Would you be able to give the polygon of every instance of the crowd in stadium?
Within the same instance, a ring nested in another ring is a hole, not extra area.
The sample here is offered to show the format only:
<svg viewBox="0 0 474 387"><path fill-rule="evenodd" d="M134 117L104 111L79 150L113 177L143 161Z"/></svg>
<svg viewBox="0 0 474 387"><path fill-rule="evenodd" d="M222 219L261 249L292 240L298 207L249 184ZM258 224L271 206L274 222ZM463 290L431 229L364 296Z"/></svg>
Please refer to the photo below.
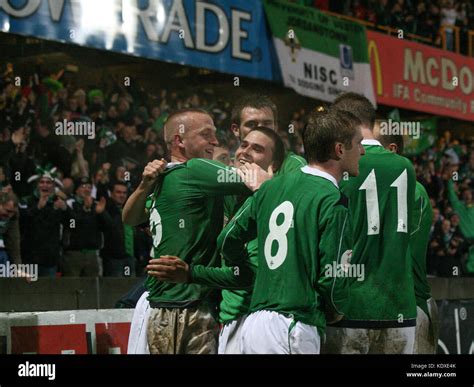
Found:
<svg viewBox="0 0 474 387"><path fill-rule="evenodd" d="M390 27L397 30L401 29L406 33L411 33L429 39L436 45L440 45L441 41L440 34L440 27L454 25L460 28L461 49L463 53L467 53L467 30L474 30L474 4L468 0L346 0L342 1L320 0L294 0L295 3L315 7L319 9L336 12L372 23L377 26ZM447 48L453 52L454 48L452 29L447 28Z"/></svg>
<svg viewBox="0 0 474 387"><path fill-rule="evenodd" d="M179 108L203 106L213 113L220 144L214 155L215 159L228 163L239 142L230 129L230 102L221 100L211 95L182 95L175 90L161 90L155 96L135 83L130 88L111 78L98 87L85 88L59 74L48 74L39 62L33 74L16 74L12 66L7 65L0 87L0 223L0 259L18 262L39 264L39 275L54 277L58 272L65 276L114 276L143 275L151 246L150 231L145 227L130 227L122 223L121 214L125 201L141 180L143 168L149 161L168 157L162 131L168 112ZM469 242L458 226L465 214L455 210L448 197L447 181L454 171L460 176L456 185L462 204L469 208L473 206L474 172L474 142L452 137L448 131L436 145L413 161L419 178L429 193L435 213L430 241L428 273L440 276L464 275ZM300 155L304 153L300 134L304 126L305 109L296 109L289 124L280 122L280 134L287 148ZM61 127L58 123L83 123L84 132L67 134L67 125ZM88 255L97 257L94 264L84 267L83 258ZM95 136L89 136L86 127L93 123ZM15 86L16 76L23 78L23 86ZM130 268L129 273L120 272L125 261ZM452 265L460 266L459 273L452 273Z"/></svg>

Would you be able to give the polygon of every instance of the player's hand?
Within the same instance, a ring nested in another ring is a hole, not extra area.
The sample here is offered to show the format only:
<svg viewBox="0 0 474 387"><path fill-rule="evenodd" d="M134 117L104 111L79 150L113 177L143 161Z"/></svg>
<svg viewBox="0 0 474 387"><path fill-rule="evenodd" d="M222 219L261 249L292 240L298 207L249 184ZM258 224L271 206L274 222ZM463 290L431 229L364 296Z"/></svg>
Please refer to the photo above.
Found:
<svg viewBox="0 0 474 387"><path fill-rule="evenodd" d="M242 179L244 183L251 191L255 191L259 189L262 184L273 177L273 171L272 166L269 167L267 171L266 171L255 163L246 163L237 169L237 172Z"/></svg>
<svg viewBox="0 0 474 387"><path fill-rule="evenodd" d="M337 313L335 310L331 309L332 310L325 310L326 323L329 324L334 324L338 322L343 319L344 315L342 314Z"/></svg>
<svg viewBox="0 0 474 387"><path fill-rule="evenodd" d="M161 281L176 283L185 283L189 282L190 278L190 274L189 265L178 257L174 256L165 255L160 257L159 259L151 259L146 267L148 275L155 277Z"/></svg>
<svg viewBox="0 0 474 387"><path fill-rule="evenodd" d="M167 165L167 161L163 159L159 160L156 159L148 163L144 170L142 177L143 178L142 182L146 187L150 187L155 182L159 175L165 171Z"/></svg>

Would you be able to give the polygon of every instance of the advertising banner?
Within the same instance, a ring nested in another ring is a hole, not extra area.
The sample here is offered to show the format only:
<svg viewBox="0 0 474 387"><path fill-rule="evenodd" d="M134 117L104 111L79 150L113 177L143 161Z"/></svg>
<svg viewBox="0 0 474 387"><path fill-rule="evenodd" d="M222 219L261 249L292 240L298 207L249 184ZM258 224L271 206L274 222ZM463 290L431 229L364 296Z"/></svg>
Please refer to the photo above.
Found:
<svg viewBox="0 0 474 387"><path fill-rule="evenodd" d="M271 80L278 70L274 70L271 49L271 37L265 24L263 7L261 1L231 0L224 1L210 0L191 1L185 0L28 0L0 0L0 31L30 36L154 59L205 68L227 73Z"/></svg>
<svg viewBox="0 0 474 387"><path fill-rule="evenodd" d="M378 103L413 110L430 113L442 116L448 116L464 120L474 121L474 59L443 50L378 33L371 31L367 31L369 55L371 63L376 98Z"/></svg>
<svg viewBox="0 0 474 387"><path fill-rule="evenodd" d="M375 104L367 47L366 31L364 25L327 15L314 8L301 6L280 0L264 0L265 13L270 25L273 36L273 41L280 65L284 85L293 89L300 94L330 102L334 100L341 92L353 91L364 95Z"/></svg>

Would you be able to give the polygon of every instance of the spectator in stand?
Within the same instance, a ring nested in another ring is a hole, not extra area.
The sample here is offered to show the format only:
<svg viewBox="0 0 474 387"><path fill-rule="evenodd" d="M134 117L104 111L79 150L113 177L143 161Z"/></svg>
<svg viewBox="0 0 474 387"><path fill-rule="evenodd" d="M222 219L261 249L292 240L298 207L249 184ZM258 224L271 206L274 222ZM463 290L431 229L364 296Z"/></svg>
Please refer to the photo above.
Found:
<svg viewBox="0 0 474 387"><path fill-rule="evenodd" d="M397 0L393 6L391 12L391 27L400 30L404 31L404 34L413 32L414 26L413 28L414 18L412 12L409 7L405 4L404 0Z"/></svg>
<svg viewBox="0 0 474 387"><path fill-rule="evenodd" d="M366 14L367 10L363 5L361 0L352 0L351 12L352 16L358 19L365 20L366 18Z"/></svg>
<svg viewBox="0 0 474 387"><path fill-rule="evenodd" d="M431 38L432 33L429 21L429 14L427 10L425 1L419 1L416 8L415 27L414 33L422 37Z"/></svg>
<svg viewBox="0 0 474 387"><path fill-rule="evenodd" d="M128 191L126 183L116 182L111 185L111 194L106 206L106 210L112 221L114 227L104 231L104 245L101 254L104 270L104 276L111 277L124 277L135 276L135 231L133 227L126 225L122 223L122 210L128 196Z"/></svg>
<svg viewBox="0 0 474 387"><path fill-rule="evenodd" d="M112 221L106 211L105 213L106 200L103 196L99 202L95 202L91 194L92 188L92 182L88 177L83 177L76 182L76 194L74 199L70 199L67 203L70 210L70 219L67 225L64 229L63 238L64 253L61 262L61 271L64 276L83 277L81 276L94 277L98 277L102 270L99 260L99 252L102 242L102 233L104 229L113 227Z"/></svg>
<svg viewBox="0 0 474 387"><path fill-rule="evenodd" d="M446 218L442 223L441 227L434 233L433 239L430 244L430 246L433 250L433 256L436 261L437 275L443 277L456 277L461 275L462 269L461 259L464 252L465 240L459 233L453 233L451 230L451 222Z"/></svg>
<svg viewBox="0 0 474 387"><path fill-rule="evenodd" d="M389 26L391 21L391 16L389 7L388 2L388 0L378 0L378 1L375 8L376 20L376 24L382 26Z"/></svg>
<svg viewBox="0 0 474 387"><path fill-rule="evenodd" d="M55 192L55 185L61 186L61 182L57 177L56 168L44 167L46 168L38 168L37 173L29 178L28 182L38 181L36 189L32 195L24 199L20 205L21 213L21 217L20 224L22 232L22 257L26 263L38 264L38 276L54 278L58 270L61 246L60 233L61 226L66 224L69 219L69 212L65 201L58 197Z"/></svg>
<svg viewBox="0 0 474 387"><path fill-rule="evenodd" d="M458 13L456 9L454 4L454 0L444 0L442 4L441 11L440 10L441 18L441 26L447 27L450 26L455 26L458 18ZM454 51L454 30L451 28L445 28L446 44L446 48L450 51Z"/></svg>
<svg viewBox="0 0 474 387"><path fill-rule="evenodd" d="M0 265L4 265L8 262L15 264L22 264L20 245L20 233L18 211L18 202L15 194L11 191L11 187L5 187L0 190Z"/></svg>
<svg viewBox="0 0 474 387"><path fill-rule="evenodd" d="M118 164L120 160L125 157L130 157L137 160L140 159L145 152L145 148L143 143L139 141L139 137L137 136L136 127L132 121L128 121L124 126L121 132L121 137L113 144L107 148L107 160L114 164Z"/></svg>
<svg viewBox="0 0 474 387"><path fill-rule="evenodd" d="M473 193L470 188L466 188L462 193L462 202L458 197L456 193L453 181L449 178L447 185L448 194L449 200L453 208L459 216L459 229L461 233L467 241L466 243L468 247L468 255L466 265L466 271L470 274L474 274L474 208Z"/></svg>

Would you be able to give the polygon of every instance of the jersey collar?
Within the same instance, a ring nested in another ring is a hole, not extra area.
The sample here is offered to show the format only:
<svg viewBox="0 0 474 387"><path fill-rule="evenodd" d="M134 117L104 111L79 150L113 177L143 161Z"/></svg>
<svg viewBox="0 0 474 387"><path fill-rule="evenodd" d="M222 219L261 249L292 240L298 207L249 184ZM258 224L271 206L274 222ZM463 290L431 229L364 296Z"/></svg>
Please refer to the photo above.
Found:
<svg viewBox="0 0 474 387"><path fill-rule="evenodd" d="M177 165L183 164L183 162L169 162L166 167L166 169L169 169Z"/></svg>
<svg viewBox="0 0 474 387"><path fill-rule="evenodd" d="M373 146L382 146L382 145L378 140L372 139L363 139L361 143L362 145Z"/></svg>
<svg viewBox="0 0 474 387"><path fill-rule="evenodd" d="M339 187L336 179L330 174L319 169L313 167L307 166L305 166L301 168L301 172L308 174L324 178L330 181L331 182L339 189Z"/></svg>

